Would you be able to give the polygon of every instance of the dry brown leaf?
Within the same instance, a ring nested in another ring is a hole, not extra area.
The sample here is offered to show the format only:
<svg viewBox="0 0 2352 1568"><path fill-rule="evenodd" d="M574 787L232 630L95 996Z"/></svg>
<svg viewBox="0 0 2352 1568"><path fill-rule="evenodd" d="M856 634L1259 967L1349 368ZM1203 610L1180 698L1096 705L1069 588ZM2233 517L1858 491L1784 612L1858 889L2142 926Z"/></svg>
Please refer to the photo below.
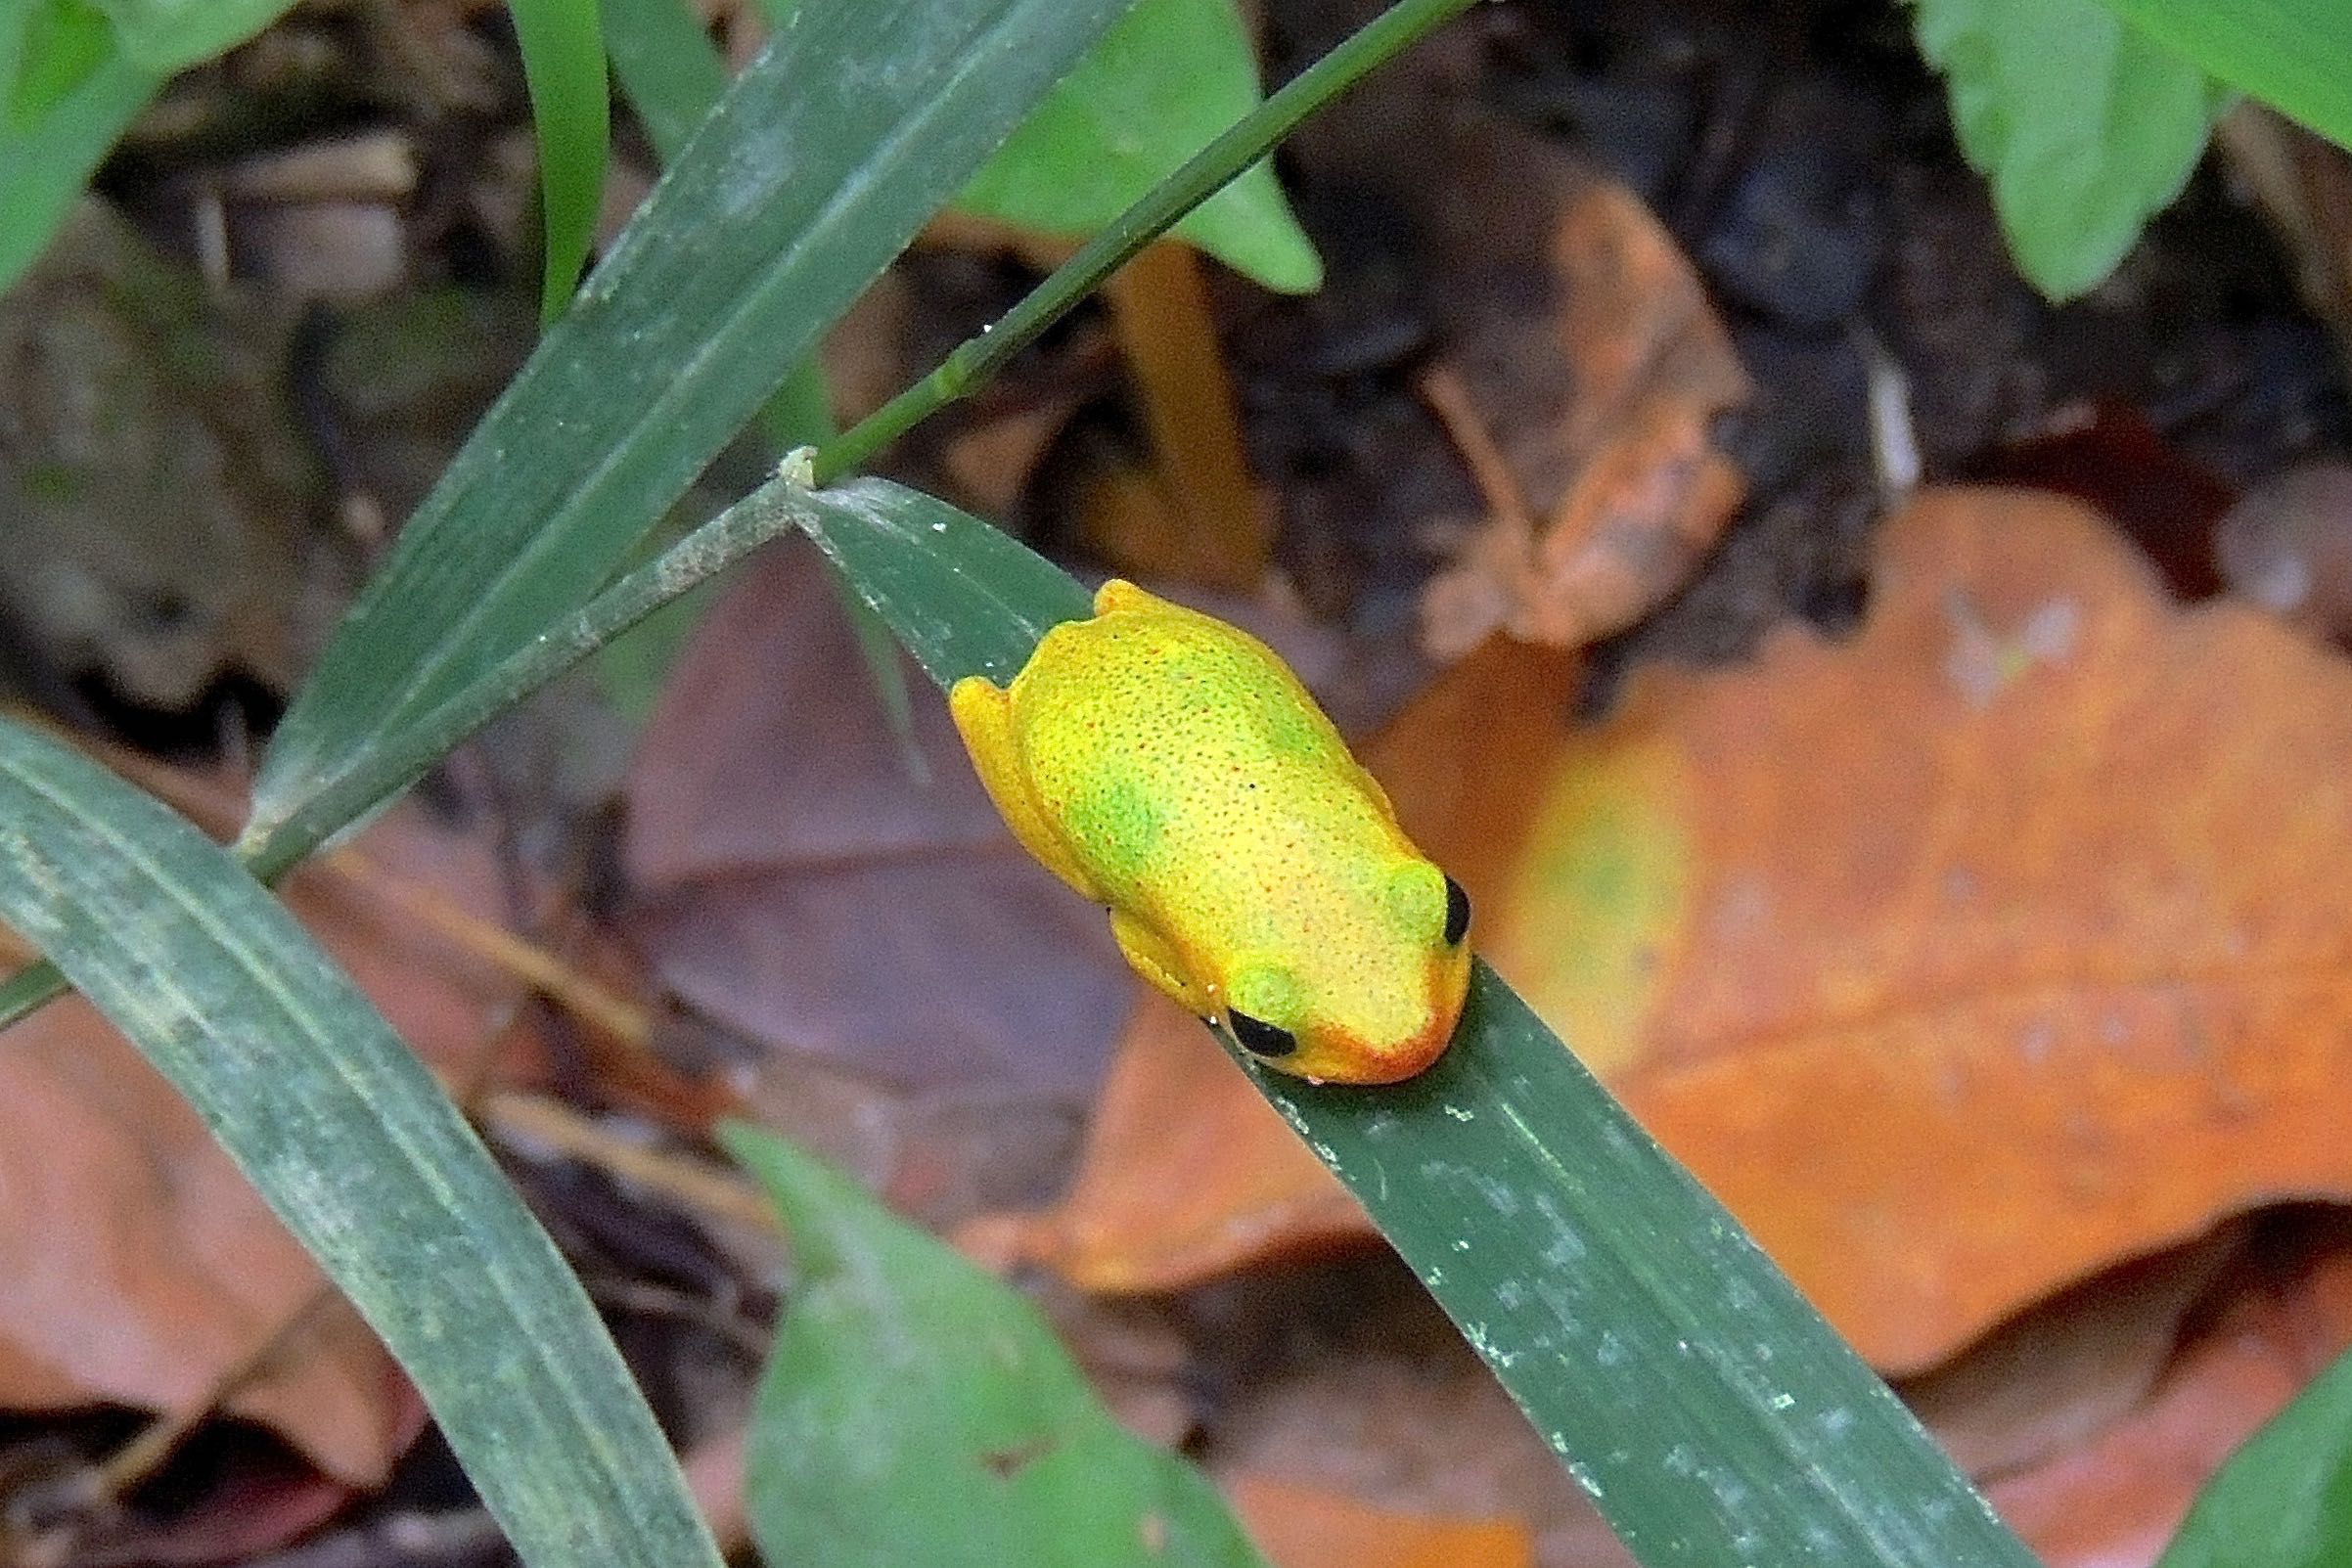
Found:
<svg viewBox="0 0 2352 1568"><path fill-rule="evenodd" d="M166 1083L86 1003L68 997L10 1029L0 1054L0 1408L37 1411L110 1403L167 1413L204 1408L224 1376L272 1341L321 1286L321 1277ZM316 864L298 871L285 886L289 905L416 1050L444 1068L468 1073L482 1055L517 988L344 874ZM417 1431L420 1413L388 1357L351 1314L336 1311L300 1330L225 1403L229 1412L272 1426L323 1470L351 1486L375 1485ZM488 853L401 807L356 840L371 861L490 918L500 907L499 879ZM204 826L225 830L242 818L241 787L221 777L171 773L150 765L129 771Z"/></svg>
<svg viewBox="0 0 2352 1568"><path fill-rule="evenodd" d="M2050 491L2076 500L2100 514L2153 560L2165 585L2182 600L2208 598L2226 586L2216 562L2217 525L2238 498L2237 487L2169 439L2137 406L2114 399L2071 404L2052 413L2037 432L2008 444L1972 465L1971 478L1979 482Z"/></svg>
<svg viewBox="0 0 2352 1568"><path fill-rule="evenodd" d="M1650 672L1607 722L1571 738L1552 715L1541 654L1492 649L1440 683L1372 752L1415 833L1471 888L1486 954L1744 1223L1871 1361L1895 1371L1926 1367L2053 1289L2280 1196L2352 1192L2352 1147L2341 1137L2352 1034L2352 954L2342 898L2352 876L2352 794L2336 762L2352 750L2352 668L2243 606L2173 607L2139 557L2089 513L2053 498L1992 490L1928 494L1883 531L1867 625L1840 647L1790 627L1736 672ZM1084 1284L1164 1286L1344 1232L1334 1189L1199 1033L1153 1023L1139 1029L1103 1100L1090 1157L1070 1202L1029 1229L996 1232L995 1247L1050 1261ZM1139 1154L1191 1150L1175 1169L1130 1157Z"/></svg>
<svg viewBox="0 0 2352 1568"><path fill-rule="evenodd" d="M2220 576L2234 594L2274 613L2312 638L2352 643L2352 463L2322 461L2292 467L2249 489L2213 528L2214 555Z"/></svg>
<svg viewBox="0 0 2352 1568"><path fill-rule="evenodd" d="M1459 657L1498 628L1520 640L1575 649L1629 625L1675 591L1710 548L1743 492L1740 474L1710 439L1715 419L1747 400L1751 387L1695 272L1657 221L1631 193L1591 173L1549 140L1472 121L1483 178L1511 185L1507 204L1466 203L1483 215L1534 212L1541 224L1500 215L1469 245L1457 236L1448 269L1460 281L1444 363L1430 395L1485 492L1491 515L1430 585L1424 603L1424 643L1438 657Z"/></svg>
<svg viewBox="0 0 2352 1568"><path fill-rule="evenodd" d="M2142 1406L2173 1361L2187 1318L2203 1313L2220 1280L2246 1263L2253 1222L2239 1220L2187 1246L2133 1261L2035 1304L1943 1365L1903 1384L1903 1397L1956 1463L1972 1476L2012 1475L2074 1453Z"/></svg>
<svg viewBox="0 0 2352 1568"><path fill-rule="evenodd" d="M852 633L812 548L800 544L765 553L708 617L674 669L628 779L628 871L646 899L631 924L671 989L745 1036L896 1084L1083 1092L1097 1080L1130 980L1100 918L1018 849L979 787L940 702L917 700L913 727L926 777L917 777L882 711Z"/></svg>

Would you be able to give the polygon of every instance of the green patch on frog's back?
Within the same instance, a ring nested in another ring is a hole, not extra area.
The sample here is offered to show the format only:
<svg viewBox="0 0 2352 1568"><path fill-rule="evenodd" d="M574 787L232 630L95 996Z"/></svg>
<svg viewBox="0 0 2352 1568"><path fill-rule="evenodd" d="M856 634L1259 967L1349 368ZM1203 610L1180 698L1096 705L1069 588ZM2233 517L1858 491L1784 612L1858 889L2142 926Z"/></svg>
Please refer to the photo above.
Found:
<svg viewBox="0 0 2352 1568"><path fill-rule="evenodd" d="M1097 772L1062 805L1061 822L1080 859L1110 880L1126 882L1140 879L1161 847L1166 829L1166 813L1141 779L1131 775Z"/></svg>
<svg viewBox="0 0 2352 1568"><path fill-rule="evenodd" d="M1316 763L1337 760L1345 751L1319 713L1300 705L1268 701L1260 703L1257 717L1268 747L1278 756Z"/></svg>

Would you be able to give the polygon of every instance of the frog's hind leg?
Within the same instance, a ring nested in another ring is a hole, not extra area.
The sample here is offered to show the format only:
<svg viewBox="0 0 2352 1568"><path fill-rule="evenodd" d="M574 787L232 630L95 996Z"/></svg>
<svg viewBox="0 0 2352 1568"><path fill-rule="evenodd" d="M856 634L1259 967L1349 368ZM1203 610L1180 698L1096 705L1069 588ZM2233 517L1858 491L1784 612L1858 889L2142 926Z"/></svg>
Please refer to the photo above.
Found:
<svg viewBox="0 0 2352 1568"><path fill-rule="evenodd" d="M1010 694L980 676L959 680L949 692L950 712L985 790L1023 848L1082 897L1098 905L1107 901L1100 887L1076 861L1038 804L1012 731Z"/></svg>
<svg viewBox="0 0 2352 1568"><path fill-rule="evenodd" d="M1109 919L1115 942L1132 968L1161 992L1169 996L1198 1016L1205 1017L1217 1011L1212 998L1183 976L1173 948L1155 931L1132 915L1113 909Z"/></svg>

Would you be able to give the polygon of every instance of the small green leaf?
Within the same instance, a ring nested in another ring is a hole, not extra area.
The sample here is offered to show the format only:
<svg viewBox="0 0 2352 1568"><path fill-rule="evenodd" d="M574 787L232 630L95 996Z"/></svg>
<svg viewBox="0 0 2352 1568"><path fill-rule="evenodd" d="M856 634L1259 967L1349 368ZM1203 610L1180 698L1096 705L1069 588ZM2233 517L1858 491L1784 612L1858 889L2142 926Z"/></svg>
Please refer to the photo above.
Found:
<svg viewBox="0 0 2352 1568"><path fill-rule="evenodd" d="M596 0L509 0L532 109L542 195L544 239L542 319L550 323L563 313L585 263L598 217L610 141L610 104L604 49Z"/></svg>
<svg viewBox="0 0 2352 1568"><path fill-rule="evenodd" d="M746 1506L766 1562L845 1568L1002 1568L1010 1563L1055 1568L1265 1568L1204 1478L1189 1464L1126 1432L1103 1408L1032 1303L933 1237L896 1218L845 1177L773 1135L737 1123L719 1133L730 1153L766 1187L790 1231L797 1273L758 1397L746 1447Z"/></svg>
<svg viewBox="0 0 2352 1568"><path fill-rule="evenodd" d="M7 47L0 51L0 83L14 83L0 99L7 109L0 131L11 134L27 132L117 53L111 24L89 0L37 0L29 12L19 12L0 24Z"/></svg>
<svg viewBox="0 0 2352 1568"><path fill-rule="evenodd" d="M118 51L113 29L84 0L36 0L34 9L14 14L0 31L0 291L12 286L41 253L111 147L160 87L163 74L133 64Z"/></svg>
<svg viewBox="0 0 2352 1568"><path fill-rule="evenodd" d="M1251 44L1233 0L1140 0L1037 108L965 189L958 205L1047 233L1083 236L1100 229L1258 102L1259 91ZM1260 161L1177 225L1173 232L1275 291L1305 293L1321 286L1321 261L1291 213L1269 164Z"/></svg>
<svg viewBox="0 0 2352 1568"><path fill-rule="evenodd" d="M1990 184L1996 210L2020 270L2054 301L2077 296L2103 281L2132 246L2148 219L2177 197L2196 165L2211 127L2229 98L2200 69L2093 0L1916 0L1915 31L1923 56L1946 76L1952 112L1964 153Z"/></svg>
<svg viewBox="0 0 2352 1568"><path fill-rule="evenodd" d="M2202 1490L2157 1568L2339 1568L2352 1561L2352 1354L2340 1358L2230 1457Z"/></svg>
<svg viewBox="0 0 2352 1568"><path fill-rule="evenodd" d="M294 918L232 857L159 803L56 740L0 721L0 918L47 955L181 1093L267 1202L402 1362L508 1539L532 1567L717 1568L718 1558L660 1432L577 1281L431 1076Z"/></svg>
<svg viewBox="0 0 2352 1568"><path fill-rule="evenodd" d="M2352 7L2341 0L2105 0L2110 9L2141 26L2150 38L2177 52L2218 79L2247 93L2347 149L2352 149Z"/></svg>
<svg viewBox="0 0 2352 1568"><path fill-rule="evenodd" d="M153 74L167 75L189 66L217 57L257 34L293 6L294 0L96 0L114 24L122 54L135 65Z"/></svg>

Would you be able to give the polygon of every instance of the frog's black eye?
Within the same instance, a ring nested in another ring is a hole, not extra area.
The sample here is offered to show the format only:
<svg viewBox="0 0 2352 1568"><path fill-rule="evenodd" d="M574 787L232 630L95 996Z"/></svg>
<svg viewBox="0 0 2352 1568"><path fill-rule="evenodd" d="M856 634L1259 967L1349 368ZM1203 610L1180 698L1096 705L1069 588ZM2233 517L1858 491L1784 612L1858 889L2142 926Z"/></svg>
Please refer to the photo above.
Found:
<svg viewBox="0 0 2352 1568"><path fill-rule="evenodd" d="M1447 946L1459 945L1467 935L1470 921L1470 906L1466 892L1456 880L1449 875L1445 877L1446 907L1443 940Z"/></svg>
<svg viewBox="0 0 2352 1568"><path fill-rule="evenodd" d="M1260 1056L1283 1056L1293 1053L1298 1046L1295 1037L1289 1031L1235 1010L1229 1012L1228 1017L1235 1038L1244 1049Z"/></svg>

